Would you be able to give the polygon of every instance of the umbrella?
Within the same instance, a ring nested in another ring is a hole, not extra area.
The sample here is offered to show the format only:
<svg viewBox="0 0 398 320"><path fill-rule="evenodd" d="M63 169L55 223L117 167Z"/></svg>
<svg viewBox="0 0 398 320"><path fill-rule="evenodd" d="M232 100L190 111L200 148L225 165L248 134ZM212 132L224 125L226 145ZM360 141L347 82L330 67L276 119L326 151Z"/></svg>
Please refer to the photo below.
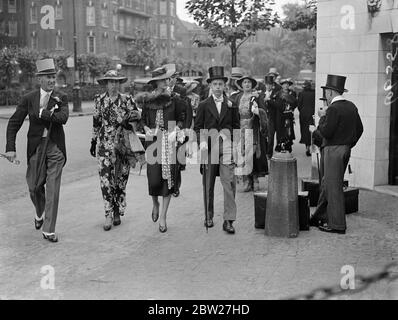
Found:
<svg viewBox="0 0 398 320"><path fill-rule="evenodd" d="M48 150L48 145L52 127L52 121L49 126L49 127L42 152L40 158L38 170L35 178L35 182L34 193L36 193L37 192L40 175L45 161L46 154L47 148Z"/></svg>
<svg viewBox="0 0 398 320"><path fill-rule="evenodd" d="M207 223L208 219L208 208L207 189L207 167L205 163L203 162L202 166L203 170L202 175L203 173L203 192L204 198L205 216L205 221L206 231L208 234L208 227ZM205 152L207 152L207 150L203 150L205 151L202 151L202 159L205 159Z"/></svg>

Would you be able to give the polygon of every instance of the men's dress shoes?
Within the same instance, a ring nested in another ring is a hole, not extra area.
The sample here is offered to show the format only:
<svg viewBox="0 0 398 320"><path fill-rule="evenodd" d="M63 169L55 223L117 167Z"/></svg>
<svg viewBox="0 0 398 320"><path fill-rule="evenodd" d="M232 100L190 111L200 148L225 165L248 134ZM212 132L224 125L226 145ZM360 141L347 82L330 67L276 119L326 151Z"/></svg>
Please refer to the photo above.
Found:
<svg viewBox="0 0 398 320"><path fill-rule="evenodd" d="M57 235L53 234L47 235L43 233L43 238L51 242L58 242L58 238Z"/></svg>
<svg viewBox="0 0 398 320"><path fill-rule="evenodd" d="M208 219L204 221L204 226L210 228L212 228L214 225L213 219L211 218Z"/></svg>
<svg viewBox="0 0 398 320"><path fill-rule="evenodd" d="M121 223L120 215L119 214L115 214L114 216L113 225L116 226L120 225Z"/></svg>
<svg viewBox="0 0 398 320"><path fill-rule="evenodd" d="M344 230L338 230L330 228L328 225L324 224L325 225L321 225L318 227L320 231L331 233L344 234L347 232Z"/></svg>
<svg viewBox="0 0 398 320"><path fill-rule="evenodd" d="M235 232L235 230L233 226L232 225L232 221L226 220L225 220L223 224L223 230L230 234L234 234Z"/></svg>
<svg viewBox="0 0 398 320"><path fill-rule="evenodd" d="M36 230L39 230L42 226L44 222L44 219L38 220L34 219L35 226Z"/></svg>
<svg viewBox="0 0 398 320"><path fill-rule="evenodd" d="M322 225L323 225L322 221L313 217L311 217L309 223L309 225L314 227L318 227Z"/></svg>

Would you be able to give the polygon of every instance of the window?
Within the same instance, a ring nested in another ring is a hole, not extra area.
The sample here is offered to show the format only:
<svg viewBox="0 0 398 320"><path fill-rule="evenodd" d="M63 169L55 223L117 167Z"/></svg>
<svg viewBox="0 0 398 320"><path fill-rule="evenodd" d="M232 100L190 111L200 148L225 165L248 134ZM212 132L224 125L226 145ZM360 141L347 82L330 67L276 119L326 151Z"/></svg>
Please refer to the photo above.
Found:
<svg viewBox="0 0 398 320"><path fill-rule="evenodd" d="M102 27L106 27L110 26L108 24L108 10L106 8L102 8L101 11L101 23Z"/></svg>
<svg viewBox="0 0 398 320"><path fill-rule="evenodd" d="M96 49L95 51L96 40L95 42L95 36L93 35L91 35L87 37L87 52L90 53L95 53Z"/></svg>
<svg viewBox="0 0 398 320"><path fill-rule="evenodd" d="M9 36L12 37L16 37L18 36L18 32L17 21L10 21L8 22L9 26Z"/></svg>
<svg viewBox="0 0 398 320"><path fill-rule="evenodd" d="M58 30L56 37L56 49L59 50L63 49L64 47L63 38L62 34L60 30Z"/></svg>
<svg viewBox="0 0 398 320"><path fill-rule="evenodd" d="M172 40L175 40L175 36L174 34L175 30L175 26L172 24L170 27L170 36Z"/></svg>
<svg viewBox="0 0 398 320"><path fill-rule="evenodd" d="M34 4L30 9L30 23L37 23L38 19L38 9L36 5Z"/></svg>
<svg viewBox="0 0 398 320"><path fill-rule="evenodd" d="M86 7L86 14L87 26L95 26L95 9L90 0L89 6Z"/></svg>
<svg viewBox="0 0 398 320"><path fill-rule="evenodd" d="M125 32L125 23L124 19L120 19L119 24L119 29L121 34L124 34Z"/></svg>
<svg viewBox="0 0 398 320"><path fill-rule="evenodd" d="M4 12L3 11L3 1L0 1L0 13Z"/></svg>
<svg viewBox="0 0 398 320"><path fill-rule="evenodd" d="M6 26L5 21L1 21L3 22L0 22L0 35L4 35L6 32Z"/></svg>
<svg viewBox="0 0 398 320"><path fill-rule="evenodd" d="M167 38L167 24L163 23L161 23L160 26L160 38Z"/></svg>
<svg viewBox="0 0 398 320"><path fill-rule="evenodd" d="M171 1L170 2L170 15L174 17L175 15L175 3Z"/></svg>
<svg viewBox="0 0 398 320"><path fill-rule="evenodd" d="M36 36L32 36L31 39L31 49L36 50L38 50L38 37Z"/></svg>
<svg viewBox="0 0 398 320"><path fill-rule="evenodd" d="M8 0L8 12L11 13L16 13L17 9L16 6L16 0Z"/></svg>
<svg viewBox="0 0 398 320"><path fill-rule="evenodd" d="M162 15L167 15L167 4L166 0L160 0L159 14Z"/></svg>
<svg viewBox="0 0 398 320"><path fill-rule="evenodd" d="M132 19L129 15L129 17L127 17L126 22L126 29L125 27L126 34L130 34L132 31Z"/></svg>
<svg viewBox="0 0 398 320"><path fill-rule="evenodd" d="M55 10L55 19L59 20L62 19L63 19L63 9L61 1L58 0L56 3Z"/></svg>
<svg viewBox="0 0 398 320"><path fill-rule="evenodd" d="M118 17L117 13L114 13L113 16L113 27L114 31L119 31L119 24Z"/></svg>

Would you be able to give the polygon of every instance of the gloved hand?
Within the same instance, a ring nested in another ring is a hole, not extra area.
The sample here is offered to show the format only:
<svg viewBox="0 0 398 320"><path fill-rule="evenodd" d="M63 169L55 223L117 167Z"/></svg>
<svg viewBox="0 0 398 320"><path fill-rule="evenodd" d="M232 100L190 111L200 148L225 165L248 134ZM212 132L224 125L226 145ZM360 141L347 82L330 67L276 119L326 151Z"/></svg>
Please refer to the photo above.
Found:
<svg viewBox="0 0 398 320"><path fill-rule="evenodd" d="M96 149L97 141L94 139L92 139L91 144L90 150L90 154L94 157L96 157Z"/></svg>

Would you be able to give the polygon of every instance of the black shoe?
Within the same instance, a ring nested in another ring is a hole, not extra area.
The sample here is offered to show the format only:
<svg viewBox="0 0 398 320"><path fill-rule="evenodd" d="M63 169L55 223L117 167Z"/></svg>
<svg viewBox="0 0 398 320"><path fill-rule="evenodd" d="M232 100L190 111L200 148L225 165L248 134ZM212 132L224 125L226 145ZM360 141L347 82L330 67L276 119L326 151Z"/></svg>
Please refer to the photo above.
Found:
<svg viewBox="0 0 398 320"><path fill-rule="evenodd" d="M323 225L322 221L313 217L311 217L309 223L309 225L314 227L318 227L322 225Z"/></svg>
<svg viewBox="0 0 398 320"><path fill-rule="evenodd" d="M204 221L204 226L210 228L212 228L214 225L213 219L212 218L208 218L210 219Z"/></svg>
<svg viewBox="0 0 398 320"><path fill-rule="evenodd" d="M38 230L41 228L44 222L44 219L38 220L34 219L35 229Z"/></svg>
<svg viewBox="0 0 398 320"><path fill-rule="evenodd" d="M338 230L330 228L327 224L323 224L325 225L321 225L318 227L320 231L331 233L344 234L347 232L344 230Z"/></svg>
<svg viewBox="0 0 398 320"><path fill-rule="evenodd" d="M167 223L165 226L161 226L159 223L159 230L161 233L165 233L167 230Z"/></svg>
<svg viewBox="0 0 398 320"><path fill-rule="evenodd" d="M116 226L120 225L121 223L120 215L119 214L115 214L114 216L113 225Z"/></svg>
<svg viewBox="0 0 398 320"><path fill-rule="evenodd" d="M43 238L51 242L58 242L58 238L55 234L47 235L43 233Z"/></svg>
<svg viewBox="0 0 398 320"><path fill-rule="evenodd" d="M223 230L230 234L234 234L235 232L235 230L233 226L232 225L233 221L227 220L225 220L223 224Z"/></svg>
<svg viewBox="0 0 398 320"><path fill-rule="evenodd" d="M173 195L174 197L178 197L180 195L180 191L178 190L174 192Z"/></svg>
<svg viewBox="0 0 398 320"><path fill-rule="evenodd" d="M306 153L307 156L311 156L311 152L307 150Z"/></svg>

